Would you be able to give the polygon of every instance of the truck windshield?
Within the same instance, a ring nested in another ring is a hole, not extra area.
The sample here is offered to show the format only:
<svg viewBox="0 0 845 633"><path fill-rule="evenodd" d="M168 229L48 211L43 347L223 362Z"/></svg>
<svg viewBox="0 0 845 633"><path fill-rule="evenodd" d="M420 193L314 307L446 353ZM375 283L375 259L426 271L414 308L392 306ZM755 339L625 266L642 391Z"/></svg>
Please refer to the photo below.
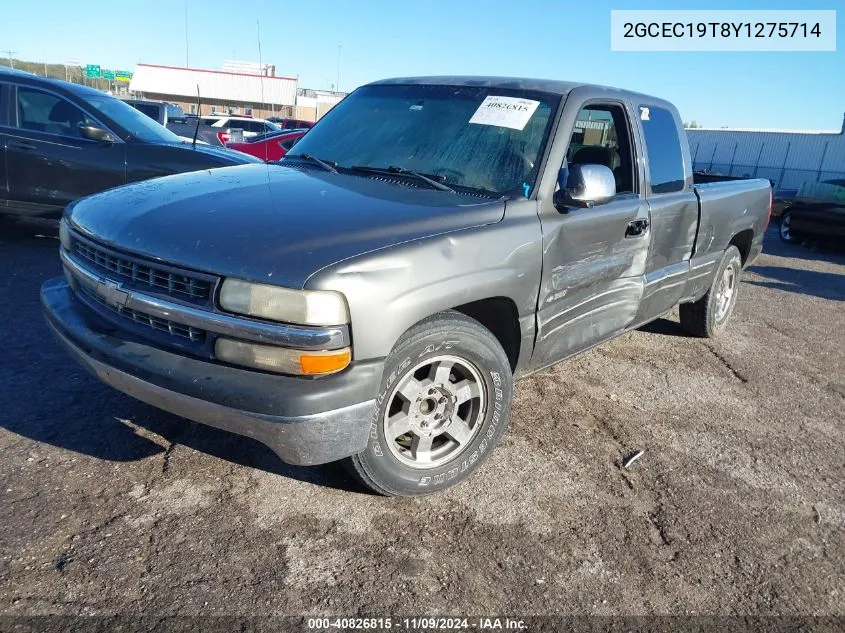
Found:
<svg viewBox="0 0 845 633"><path fill-rule="evenodd" d="M180 143L180 138L166 128L139 111L120 100L110 96L104 95L102 96L86 96L86 101L97 110L112 120L127 132L131 137L142 141L154 143Z"/></svg>
<svg viewBox="0 0 845 633"><path fill-rule="evenodd" d="M559 99L557 95L523 90L468 86L424 85L373 85L360 88L331 110L287 155L285 160L315 157L336 167L339 172L373 176L374 169L400 175L417 172L457 190L464 188L498 196L515 194L527 196L533 187Z"/></svg>

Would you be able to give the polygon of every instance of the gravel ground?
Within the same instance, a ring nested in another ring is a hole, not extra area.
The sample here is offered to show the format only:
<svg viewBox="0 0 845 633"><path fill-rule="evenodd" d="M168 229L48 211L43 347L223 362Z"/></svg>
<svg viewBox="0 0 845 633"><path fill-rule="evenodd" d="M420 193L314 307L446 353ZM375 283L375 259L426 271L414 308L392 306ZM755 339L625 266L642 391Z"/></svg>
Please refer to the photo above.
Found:
<svg viewBox="0 0 845 633"><path fill-rule="evenodd" d="M386 499L364 493L337 467L288 467L257 442L173 417L103 386L75 365L52 339L40 313L38 290L43 281L59 274L55 229L0 221L0 340L4 354L0 366L0 614L342 614L590 614L845 615L845 257L781 244L772 232L764 253L746 273L733 322L719 340L703 341L683 336L674 314L519 383L508 433L500 447L476 476L448 493L419 499ZM637 449L646 453L626 470L619 463Z"/></svg>

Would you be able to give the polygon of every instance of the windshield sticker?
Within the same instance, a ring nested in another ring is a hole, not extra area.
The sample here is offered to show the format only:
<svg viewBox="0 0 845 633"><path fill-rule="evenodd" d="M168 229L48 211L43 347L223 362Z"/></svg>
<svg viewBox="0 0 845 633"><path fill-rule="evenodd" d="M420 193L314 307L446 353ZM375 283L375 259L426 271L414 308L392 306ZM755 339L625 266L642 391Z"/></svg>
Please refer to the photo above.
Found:
<svg viewBox="0 0 845 633"><path fill-rule="evenodd" d="M522 131L541 102L538 101L520 98L493 95L487 96L470 119L469 123L509 128Z"/></svg>
<svg viewBox="0 0 845 633"><path fill-rule="evenodd" d="M641 105L640 110L641 120L644 121L649 121L650 119L650 111L648 107L642 107Z"/></svg>

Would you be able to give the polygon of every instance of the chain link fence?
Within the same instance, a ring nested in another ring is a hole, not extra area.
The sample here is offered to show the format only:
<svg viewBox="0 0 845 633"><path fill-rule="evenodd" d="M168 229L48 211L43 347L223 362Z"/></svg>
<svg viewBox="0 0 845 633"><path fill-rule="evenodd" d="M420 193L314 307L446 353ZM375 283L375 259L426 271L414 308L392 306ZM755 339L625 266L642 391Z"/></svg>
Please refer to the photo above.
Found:
<svg viewBox="0 0 845 633"><path fill-rule="evenodd" d="M773 181L775 194L782 197L793 197L804 182L819 182L838 179L845 179L845 172L839 171L820 170L779 167L772 167L714 162L696 161L693 165L694 171L705 171L722 175L767 179Z"/></svg>

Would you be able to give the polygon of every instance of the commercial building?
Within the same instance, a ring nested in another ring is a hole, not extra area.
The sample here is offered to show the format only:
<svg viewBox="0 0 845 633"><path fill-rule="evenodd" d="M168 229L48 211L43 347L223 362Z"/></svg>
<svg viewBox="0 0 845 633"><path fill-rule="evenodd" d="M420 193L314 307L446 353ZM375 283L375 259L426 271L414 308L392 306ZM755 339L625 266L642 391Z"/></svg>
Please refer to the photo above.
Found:
<svg viewBox="0 0 845 633"><path fill-rule="evenodd" d="M223 71L144 64L138 64L133 75L129 88L137 97L174 103L181 106L186 113L207 115L212 114L241 114L264 118L275 116L288 116L300 119L316 120L344 97L343 93L298 89L298 78L275 76L275 66L269 64L260 66L247 63L227 62ZM242 72L232 72L235 67Z"/></svg>
<svg viewBox="0 0 845 633"><path fill-rule="evenodd" d="M782 198L790 198L805 183L845 178L845 119L841 131L783 131L732 129L687 129L694 170L705 170L726 175L758 177L772 180L775 184L775 194Z"/></svg>

